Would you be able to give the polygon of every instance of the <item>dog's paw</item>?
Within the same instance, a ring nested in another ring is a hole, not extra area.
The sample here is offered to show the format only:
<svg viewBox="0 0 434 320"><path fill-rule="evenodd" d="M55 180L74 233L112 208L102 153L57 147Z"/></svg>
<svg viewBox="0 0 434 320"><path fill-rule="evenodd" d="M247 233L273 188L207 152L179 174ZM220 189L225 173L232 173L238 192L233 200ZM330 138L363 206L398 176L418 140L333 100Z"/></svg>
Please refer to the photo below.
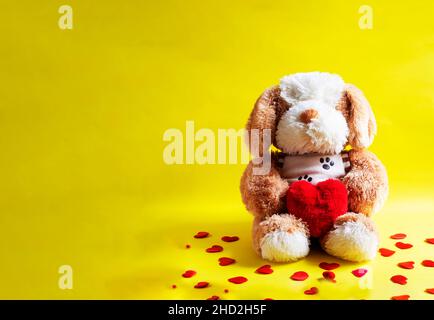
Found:
<svg viewBox="0 0 434 320"><path fill-rule="evenodd" d="M262 258L270 261L279 262L288 262L295 261L306 256L309 252L309 240L304 232L298 231L291 232L280 230L267 233L262 239L260 243L261 252Z"/></svg>

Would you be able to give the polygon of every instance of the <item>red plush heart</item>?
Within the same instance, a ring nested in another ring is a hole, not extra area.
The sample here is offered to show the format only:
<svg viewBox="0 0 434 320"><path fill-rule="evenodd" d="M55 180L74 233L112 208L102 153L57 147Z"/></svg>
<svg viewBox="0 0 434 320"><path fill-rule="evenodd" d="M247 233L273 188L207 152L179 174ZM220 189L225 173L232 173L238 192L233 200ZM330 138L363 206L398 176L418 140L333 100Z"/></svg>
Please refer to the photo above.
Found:
<svg viewBox="0 0 434 320"><path fill-rule="evenodd" d="M219 265L221 266L225 266L230 265L236 262L236 260L231 258L226 257L223 257L219 258Z"/></svg>
<svg viewBox="0 0 434 320"><path fill-rule="evenodd" d="M408 243L398 242L394 245L398 248L401 249L408 249L413 247L413 245Z"/></svg>
<svg viewBox="0 0 434 320"><path fill-rule="evenodd" d="M384 248L380 248L379 251L381 255L385 257L389 257L393 255L395 252L395 251Z"/></svg>
<svg viewBox="0 0 434 320"><path fill-rule="evenodd" d="M218 245L214 245L211 247L206 249L206 252L210 253L214 253L223 251L223 247L222 247Z"/></svg>
<svg viewBox="0 0 434 320"><path fill-rule="evenodd" d="M405 276L399 275L395 275L390 278L391 281L398 284L403 285L407 283L407 278Z"/></svg>
<svg viewBox="0 0 434 320"><path fill-rule="evenodd" d="M196 271L192 270L188 270L186 271L181 275L185 278L190 278L194 276L195 274L196 276Z"/></svg>
<svg viewBox="0 0 434 320"><path fill-rule="evenodd" d="M414 261L407 261L409 262L404 262L398 263L398 266L404 269L413 269L414 267Z"/></svg>
<svg viewBox="0 0 434 320"><path fill-rule="evenodd" d="M428 238L424 240L426 241L425 242L429 243L430 244L434 244L434 238Z"/></svg>
<svg viewBox="0 0 434 320"><path fill-rule="evenodd" d="M319 265L319 267L325 270L333 270L339 267L341 265L338 263L333 263L321 262Z"/></svg>
<svg viewBox="0 0 434 320"><path fill-rule="evenodd" d="M194 234L194 238L205 238L209 236L209 233L204 231L200 231L202 232L198 232L195 236Z"/></svg>
<svg viewBox="0 0 434 320"><path fill-rule="evenodd" d="M408 295L401 295L399 296L393 296L392 295L391 300L407 300L411 297Z"/></svg>
<svg viewBox="0 0 434 320"><path fill-rule="evenodd" d="M223 236L221 239L222 241L227 242L234 242L239 240L239 237L237 236Z"/></svg>
<svg viewBox="0 0 434 320"><path fill-rule="evenodd" d="M337 217L347 212L347 191L345 185L338 180L330 179L325 181L319 182L316 186L306 181L297 181L291 184L287 193L287 206L288 212L303 220L308 225L311 237L319 237L323 235L331 229Z"/></svg>
<svg viewBox="0 0 434 320"><path fill-rule="evenodd" d="M307 279L308 278L308 274L306 272L302 271L297 271L299 272L295 272L293 275L292 274L290 278L295 281L303 281Z"/></svg>
<svg viewBox="0 0 434 320"><path fill-rule="evenodd" d="M196 288L200 289L205 288L209 286L209 283L207 282L199 282L193 287Z"/></svg>
<svg viewBox="0 0 434 320"><path fill-rule="evenodd" d="M313 295L318 293L318 288L316 287L312 287L309 289L304 291L304 294L309 295Z"/></svg>
<svg viewBox="0 0 434 320"><path fill-rule="evenodd" d="M273 273L273 270L270 265L264 265L260 267L254 272L261 274L269 274Z"/></svg>
<svg viewBox="0 0 434 320"><path fill-rule="evenodd" d="M240 276L236 277L235 277L228 279L228 281L233 283L236 284L241 284L247 281L248 281L248 279L244 277Z"/></svg>
<svg viewBox="0 0 434 320"><path fill-rule="evenodd" d="M430 260L423 260L422 263L423 266L428 267L434 267L434 261Z"/></svg>

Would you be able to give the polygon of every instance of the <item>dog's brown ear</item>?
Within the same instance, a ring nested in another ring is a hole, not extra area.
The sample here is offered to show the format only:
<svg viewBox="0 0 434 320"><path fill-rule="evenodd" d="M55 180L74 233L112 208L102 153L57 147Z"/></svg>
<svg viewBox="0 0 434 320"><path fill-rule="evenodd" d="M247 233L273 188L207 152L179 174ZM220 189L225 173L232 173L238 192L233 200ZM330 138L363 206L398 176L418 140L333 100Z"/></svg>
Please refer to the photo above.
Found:
<svg viewBox="0 0 434 320"><path fill-rule="evenodd" d="M279 108L280 90L278 86L274 86L264 91L261 96L257 100L248 120L246 128L250 142L249 147L252 153L252 138L255 133L251 134L252 130L256 129L259 138L258 155L263 156L263 150L268 150L273 142L275 136L277 116L277 109ZM267 133L272 135L269 137L264 139L264 134L268 134Z"/></svg>
<svg viewBox="0 0 434 320"><path fill-rule="evenodd" d="M348 142L351 147L355 149L360 149L367 148L372 142L377 131L376 120L369 103L365 97L362 91L352 84L347 84L345 87L345 93L347 104L346 116L347 118L349 129L349 135Z"/></svg>

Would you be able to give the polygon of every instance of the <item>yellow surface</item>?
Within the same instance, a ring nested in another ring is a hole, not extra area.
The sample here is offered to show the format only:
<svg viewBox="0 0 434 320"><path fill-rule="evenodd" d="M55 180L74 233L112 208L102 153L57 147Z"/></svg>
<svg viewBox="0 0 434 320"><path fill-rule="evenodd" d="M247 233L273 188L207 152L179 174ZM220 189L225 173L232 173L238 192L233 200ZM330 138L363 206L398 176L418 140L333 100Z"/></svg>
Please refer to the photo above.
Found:
<svg viewBox="0 0 434 320"><path fill-rule="evenodd" d="M202 1L67 1L74 11L73 30L60 30L57 23L60 1L3 1L0 16L0 150L0 253L0 298L67 298L203 299L215 294L225 298L304 298L303 289L318 285L319 294L308 298L389 299L391 295L408 294L417 299L434 298L423 290L434 286L434 268L421 267L420 260L434 258L434 246L422 242L425 238L434 237L433 199L434 181L432 138L434 114L434 3L429 0L400 4L395 1L368 1L374 11L373 30L361 30L358 26L360 1ZM186 120L194 120L197 128L242 128L258 94L285 74L313 70L336 72L365 91L376 112L379 132L372 149L388 167L392 196L376 219L382 235L382 247L394 248L388 235L405 231L414 248L400 251L390 258L379 257L367 266L370 270L364 278L357 279L349 272L359 265L341 262L336 284L320 282L319 262L336 260L318 252L295 264L274 266L275 272L266 276L254 274L255 268L264 264L250 249L250 215L245 212L239 197L238 184L244 165L166 165L162 159L164 131L169 128L184 128ZM73 290L60 290L58 286L58 267L69 264L73 269ZM221 255L203 253L208 245L221 243L219 236L240 235L240 242L226 244ZM295 283L288 277L296 270L305 270L312 276L303 283ZM395 274L407 275L410 281L404 287L391 283L388 278ZM217 265L217 258L224 255L236 258L237 264L223 268ZM238 275L248 276L249 282L238 286L227 282L227 278ZM400 270L395 263L408 260L417 262L414 270ZM191 235L200 230L212 232L212 238L196 240ZM200 280L211 281L211 287L200 290L191 287ZM185 269L198 270L195 278L185 279L180 276Z"/></svg>

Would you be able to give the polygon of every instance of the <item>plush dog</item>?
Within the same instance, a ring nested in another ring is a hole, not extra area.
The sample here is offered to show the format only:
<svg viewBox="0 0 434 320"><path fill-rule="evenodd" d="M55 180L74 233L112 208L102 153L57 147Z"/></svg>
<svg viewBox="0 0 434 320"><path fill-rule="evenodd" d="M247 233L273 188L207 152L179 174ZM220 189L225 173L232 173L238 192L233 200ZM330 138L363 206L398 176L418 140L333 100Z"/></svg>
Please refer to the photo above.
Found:
<svg viewBox="0 0 434 320"><path fill-rule="evenodd" d="M375 155L365 149L372 143L377 130L374 115L368 102L361 91L353 85L344 83L339 75L319 72L293 74L282 78L279 85L267 89L257 100L246 127L248 133L257 128L260 141L264 143L263 131L271 132L271 143L275 148L271 155L271 169L265 174L254 174L255 163L251 161L243 174L240 187L243 201L247 209L254 214L253 233L253 245L256 252L264 259L279 262L295 261L309 254L310 237L318 238L323 249L331 255L350 261L370 260L375 257L378 246L378 235L371 216L381 208L388 194L388 181L385 168ZM267 151L274 148L265 146Z"/></svg>

